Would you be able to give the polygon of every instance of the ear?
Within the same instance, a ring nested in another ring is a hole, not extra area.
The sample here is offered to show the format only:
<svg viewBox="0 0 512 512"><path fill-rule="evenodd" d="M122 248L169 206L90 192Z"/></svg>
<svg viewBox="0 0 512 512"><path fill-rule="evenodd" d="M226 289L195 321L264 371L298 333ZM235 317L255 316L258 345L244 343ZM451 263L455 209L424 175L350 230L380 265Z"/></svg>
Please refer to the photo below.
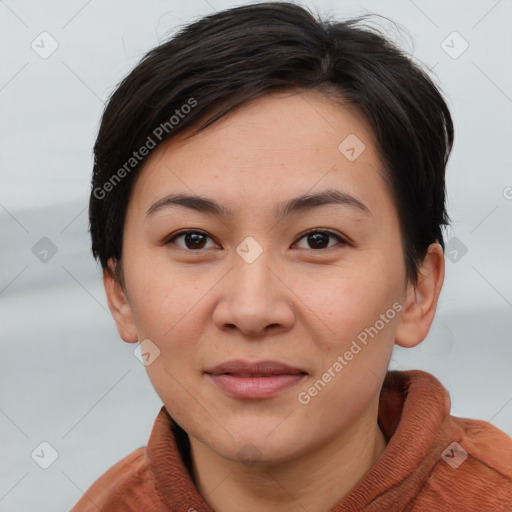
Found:
<svg viewBox="0 0 512 512"><path fill-rule="evenodd" d="M408 282L404 303L404 310L395 335L395 343L400 346L409 348L417 345L425 339L427 335L433 320L444 279L445 262L443 249L439 243L434 243L429 246L427 253L419 270L418 281L416 286Z"/></svg>
<svg viewBox="0 0 512 512"><path fill-rule="evenodd" d="M108 261L108 268L103 270L103 280L109 308L115 321L120 337L126 342L133 343L138 341L138 337L133 316L132 310L121 284L115 278L115 260L111 257Z"/></svg>

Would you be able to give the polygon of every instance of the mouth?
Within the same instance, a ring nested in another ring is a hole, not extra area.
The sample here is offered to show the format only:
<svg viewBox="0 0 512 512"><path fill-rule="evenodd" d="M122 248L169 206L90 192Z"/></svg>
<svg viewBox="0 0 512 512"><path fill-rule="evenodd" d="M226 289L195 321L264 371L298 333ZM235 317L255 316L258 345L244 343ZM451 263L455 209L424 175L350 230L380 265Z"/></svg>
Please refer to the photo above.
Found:
<svg viewBox="0 0 512 512"><path fill-rule="evenodd" d="M304 370L275 361L263 361L252 363L237 360L223 363L204 372L211 381L227 395L241 399L247 399L268 398L287 388L295 385L305 378L307 374Z"/></svg>

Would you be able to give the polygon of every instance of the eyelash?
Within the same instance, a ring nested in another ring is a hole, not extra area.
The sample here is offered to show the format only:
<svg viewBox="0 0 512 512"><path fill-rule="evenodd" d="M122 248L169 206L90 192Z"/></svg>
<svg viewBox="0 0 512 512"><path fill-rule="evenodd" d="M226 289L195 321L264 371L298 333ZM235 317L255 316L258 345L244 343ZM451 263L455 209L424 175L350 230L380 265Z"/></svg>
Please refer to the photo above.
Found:
<svg viewBox="0 0 512 512"><path fill-rule="evenodd" d="M296 243L311 234L318 233L324 234L332 237L336 238L341 245L349 245L349 243L339 235L335 233L328 230L323 230L315 228L309 230L305 232L297 239ZM164 240L164 245L168 245L172 243L175 239L187 234L191 233L195 233L204 235L209 238L213 240L207 233L200 230L181 230L171 235ZM190 249L177 246L178 248L188 252L199 252L204 249ZM337 246L332 246L327 248L317 249L307 249L317 252L324 250L331 249Z"/></svg>

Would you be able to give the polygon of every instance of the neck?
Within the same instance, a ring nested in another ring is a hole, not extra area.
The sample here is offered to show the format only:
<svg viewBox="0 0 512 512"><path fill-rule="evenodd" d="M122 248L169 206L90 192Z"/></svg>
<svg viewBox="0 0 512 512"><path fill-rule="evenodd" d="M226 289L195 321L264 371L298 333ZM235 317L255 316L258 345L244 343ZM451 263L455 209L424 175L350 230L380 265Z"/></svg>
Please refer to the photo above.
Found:
<svg viewBox="0 0 512 512"><path fill-rule="evenodd" d="M248 512L273 512L277 510L284 512L307 510L311 512L325 512L345 497L373 466L386 448L385 438L377 424L377 403L367 410L367 414L361 418L346 431L328 443L310 452L282 463L259 463L251 466L225 459L194 438L190 438L193 478L199 492L214 510L225 512L238 512L241 508Z"/></svg>

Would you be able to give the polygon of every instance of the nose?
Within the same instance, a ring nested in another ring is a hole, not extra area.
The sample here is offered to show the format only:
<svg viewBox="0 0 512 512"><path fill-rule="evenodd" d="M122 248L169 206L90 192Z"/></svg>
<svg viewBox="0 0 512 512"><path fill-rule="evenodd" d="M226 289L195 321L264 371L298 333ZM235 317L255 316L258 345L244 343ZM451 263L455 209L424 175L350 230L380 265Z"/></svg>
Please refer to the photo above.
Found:
<svg viewBox="0 0 512 512"><path fill-rule="evenodd" d="M249 262L236 255L232 269L222 281L220 290L221 298L217 303L213 316L213 321L220 330L229 331L238 330L248 338L261 338L269 335L287 331L292 328L295 316L293 305L293 292L286 284L286 272L276 264L269 260L265 251L255 261Z"/></svg>

